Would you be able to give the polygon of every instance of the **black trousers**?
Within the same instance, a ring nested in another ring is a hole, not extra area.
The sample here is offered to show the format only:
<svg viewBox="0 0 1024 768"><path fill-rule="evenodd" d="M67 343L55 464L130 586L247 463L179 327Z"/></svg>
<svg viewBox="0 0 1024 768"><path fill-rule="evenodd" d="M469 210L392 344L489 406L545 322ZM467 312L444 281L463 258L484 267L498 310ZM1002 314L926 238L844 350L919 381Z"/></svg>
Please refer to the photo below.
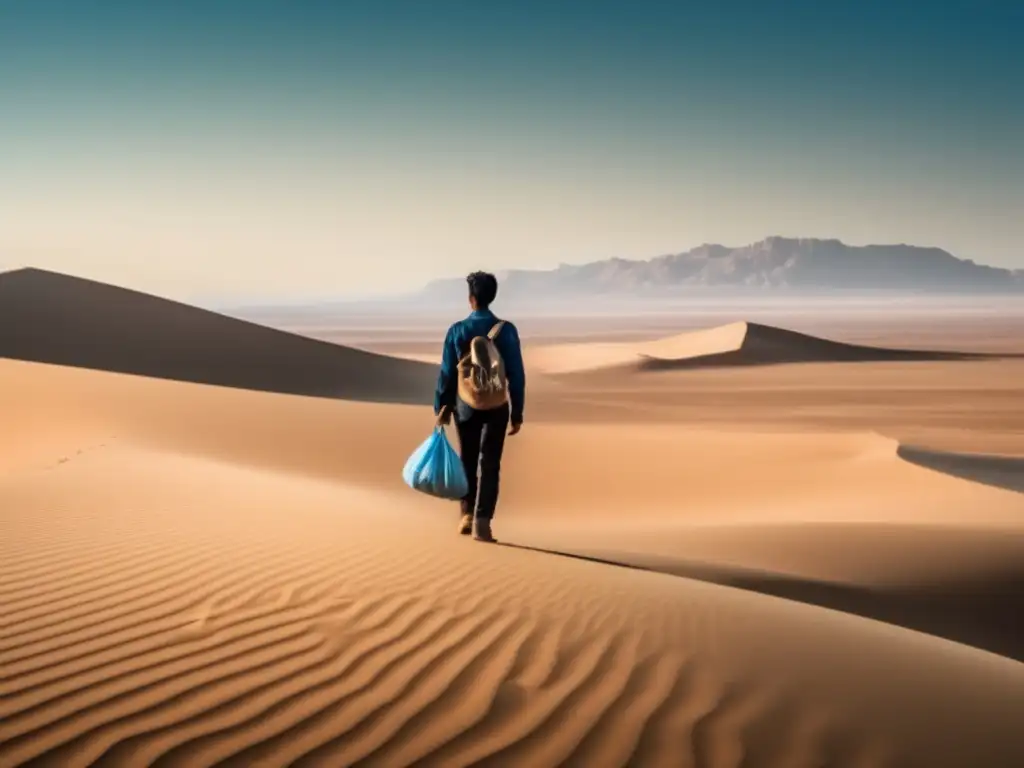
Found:
<svg viewBox="0 0 1024 768"><path fill-rule="evenodd" d="M481 411L472 409L460 401L455 410L454 417L460 444L460 453L469 484L469 491L461 501L462 513L485 519L493 517L499 493L501 462L506 434L509 425L510 413L507 405L493 410Z"/></svg>

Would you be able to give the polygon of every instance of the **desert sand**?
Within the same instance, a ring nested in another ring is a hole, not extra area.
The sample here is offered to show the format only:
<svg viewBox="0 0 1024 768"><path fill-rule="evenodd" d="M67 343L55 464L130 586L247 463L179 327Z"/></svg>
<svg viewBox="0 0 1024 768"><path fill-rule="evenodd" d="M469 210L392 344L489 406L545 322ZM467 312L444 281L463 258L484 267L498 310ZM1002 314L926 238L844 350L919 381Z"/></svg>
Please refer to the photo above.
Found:
<svg viewBox="0 0 1024 768"><path fill-rule="evenodd" d="M401 464L431 428L431 365L327 344L89 282L31 272L0 276L0 389L6 408L0 455L0 765L160 765L1001 766L1024 765L1024 631L1024 362L1009 356L972 358L969 346L914 345L912 357L869 354L757 324L730 325L696 337L674 334L636 342L526 343L530 377L527 427L508 446L494 547L456 536L454 505L416 495L401 484ZM748 351L751 336L784 340L785 355L758 354L741 365L647 366L643 356L677 360ZM894 332L878 349L907 349Z"/></svg>

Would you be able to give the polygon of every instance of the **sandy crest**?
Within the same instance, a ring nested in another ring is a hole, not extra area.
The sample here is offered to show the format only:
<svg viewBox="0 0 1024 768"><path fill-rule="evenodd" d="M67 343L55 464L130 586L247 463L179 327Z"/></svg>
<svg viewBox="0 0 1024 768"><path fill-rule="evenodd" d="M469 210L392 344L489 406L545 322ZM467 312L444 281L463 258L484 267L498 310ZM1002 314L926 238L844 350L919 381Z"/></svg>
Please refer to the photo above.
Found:
<svg viewBox="0 0 1024 768"><path fill-rule="evenodd" d="M690 579L468 541L453 535L451 506L415 496L400 485L401 460L425 435L423 409L298 398L0 360L0 389L20 407L0 439L0 763L147 765L471 765L851 765L1024 765L1019 713L1024 710L1024 664L963 645L826 609ZM858 493L911 525L957 524L955 510L978 512L964 532L1014 530L1020 496L902 462L891 442L870 435L778 436L738 441L704 434L624 427L600 433L552 423L529 431L512 449L501 531L614 527L614 508L636 519L632 535L658 534L687 521L707 528L716 508L737 533L761 522L844 524L857 509L821 506L829 488ZM568 454L579 463L551 503L543 473ZM792 489L794 461L818 474L802 501ZM635 462L616 474L601 458L613 443ZM715 467L743 468L743 482L723 483ZM757 483L765 498L788 493L776 508L756 509Z"/></svg>
<svg viewBox="0 0 1024 768"><path fill-rule="evenodd" d="M23 269L0 273L0 357L296 395L390 402L427 403L430 399L430 387L436 379L436 366L322 342L124 288L37 269Z"/></svg>
<svg viewBox="0 0 1024 768"><path fill-rule="evenodd" d="M968 359L974 356L951 352L886 348L850 344L756 323L742 321L642 342L577 343L542 345L528 351L527 361L532 368L551 375L579 374L605 370L617 371L686 370L822 362L926 361Z"/></svg>

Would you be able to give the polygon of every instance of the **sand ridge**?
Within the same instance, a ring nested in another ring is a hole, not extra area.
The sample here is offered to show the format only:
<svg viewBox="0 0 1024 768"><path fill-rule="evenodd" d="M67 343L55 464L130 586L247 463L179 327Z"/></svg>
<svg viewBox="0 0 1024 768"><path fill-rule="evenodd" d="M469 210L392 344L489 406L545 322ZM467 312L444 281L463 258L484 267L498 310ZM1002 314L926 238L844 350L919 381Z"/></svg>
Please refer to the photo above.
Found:
<svg viewBox="0 0 1024 768"><path fill-rule="evenodd" d="M317 341L127 289L36 269L24 269L0 274L0 357L299 395L390 402L427 403L436 376L436 366Z"/></svg>
<svg viewBox="0 0 1024 768"><path fill-rule="evenodd" d="M767 325L742 321L645 342L590 343L551 345L533 350L527 361L549 375L591 372L604 369L671 370L717 367L774 365L788 363L909 361L928 361L970 359L978 356L966 353L885 348L844 343Z"/></svg>

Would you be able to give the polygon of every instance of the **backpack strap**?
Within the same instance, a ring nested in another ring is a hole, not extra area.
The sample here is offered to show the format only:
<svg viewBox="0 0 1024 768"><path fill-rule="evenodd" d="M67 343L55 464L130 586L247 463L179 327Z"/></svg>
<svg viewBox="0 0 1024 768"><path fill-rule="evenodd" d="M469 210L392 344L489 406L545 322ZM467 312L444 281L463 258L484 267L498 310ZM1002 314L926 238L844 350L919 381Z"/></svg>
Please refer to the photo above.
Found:
<svg viewBox="0 0 1024 768"><path fill-rule="evenodd" d="M492 341L494 341L500 333L503 328L506 322L502 320L497 323L489 332L486 336Z"/></svg>

